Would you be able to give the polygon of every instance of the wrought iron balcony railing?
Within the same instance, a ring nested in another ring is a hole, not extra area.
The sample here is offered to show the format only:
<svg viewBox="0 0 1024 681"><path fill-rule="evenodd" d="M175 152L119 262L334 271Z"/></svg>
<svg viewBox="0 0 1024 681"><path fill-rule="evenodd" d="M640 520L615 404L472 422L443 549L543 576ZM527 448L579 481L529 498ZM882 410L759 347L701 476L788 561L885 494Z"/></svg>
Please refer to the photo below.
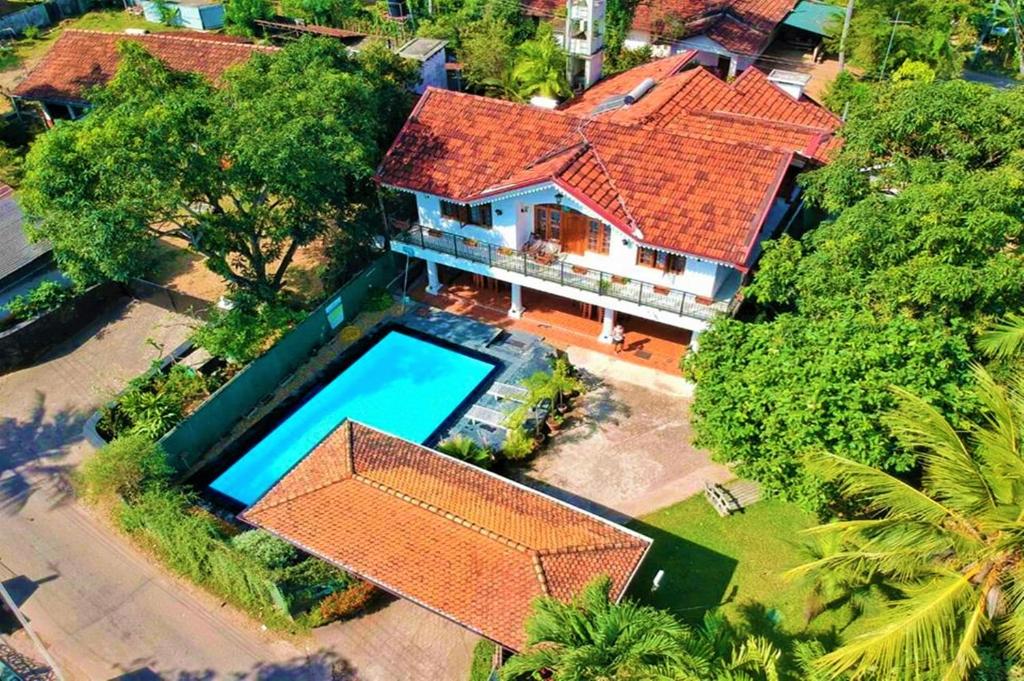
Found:
<svg viewBox="0 0 1024 681"><path fill-rule="evenodd" d="M494 245L482 241L414 224L409 226L399 225L401 229L391 238L395 241L495 268L632 303L707 321L718 314L731 314L739 303L738 296L725 300L707 302L694 294L569 263L562 259L544 258L527 252Z"/></svg>

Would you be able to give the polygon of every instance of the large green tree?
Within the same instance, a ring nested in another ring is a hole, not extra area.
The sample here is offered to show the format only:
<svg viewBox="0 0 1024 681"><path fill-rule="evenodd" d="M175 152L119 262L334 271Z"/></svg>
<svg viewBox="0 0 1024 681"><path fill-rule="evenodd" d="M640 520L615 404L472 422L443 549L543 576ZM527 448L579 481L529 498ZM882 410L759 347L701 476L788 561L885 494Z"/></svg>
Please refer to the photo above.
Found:
<svg viewBox="0 0 1024 681"><path fill-rule="evenodd" d="M91 93L92 110L81 120L60 124L37 140L27 158L22 198L27 211L37 219L30 230L33 238L49 240L62 267L76 279L112 278L120 280L140 274L150 245L158 236L178 240L204 256L209 267L235 285L265 299L274 297L297 250L373 201L372 171L411 102L405 87L414 74L396 58L374 51L354 59L335 41L303 39L280 51L257 51L248 62L228 71L216 87L196 75L172 71L136 43L122 43L119 70L107 86Z"/></svg>
<svg viewBox="0 0 1024 681"><path fill-rule="evenodd" d="M920 488L851 459L825 454L814 456L808 463L823 476L833 481L859 511L855 518L820 526L812 531L840 544L841 548L797 569L795 573L852 575L862 583L883 581L894 595L863 628L865 632L822 657L817 666L833 677L851 672L855 678L878 678L963 680L982 663L982 646L997 643L1006 658L1019 660L1024 651L1024 416L1024 376L1016 375L1005 386L995 382L983 368L975 368L975 394L982 407L979 418L955 427L934 405L903 390L897 391L898 408L886 419L900 445L922 460Z"/></svg>
<svg viewBox="0 0 1024 681"><path fill-rule="evenodd" d="M929 63L942 77L958 76L975 43L980 17L990 10L991 3L986 0L857 0L847 44L848 54L851 62L874 75L880 74L883 68L890 74L907 59ZM835 30L832 48L838 50L840 31Z"/></svg>
<svg viewBox="0 0 1024 681"><path fill-rule="evenodd" d="M939 404L954 420L971 412L974 402L968 392L973 335L988 322L1016 308L1024 293L1024 266L1019 247L1024 229L1024 94L958 81L885 84L854 93L842 149L828 166L806 175L807 197L834 216L798 239L785 237L769 245L749 289L751 321L720 320L701 338L701 350L688 358L686 368L698 383L693 411L699 440L721 459L738 463L738 472L764 482L768 491L818 507L828 502L827 490L802 473L800 453L818 448L887 470L908 471L916 461L881 425L881 418L895 403L889 385L901 385Z"/></svg>

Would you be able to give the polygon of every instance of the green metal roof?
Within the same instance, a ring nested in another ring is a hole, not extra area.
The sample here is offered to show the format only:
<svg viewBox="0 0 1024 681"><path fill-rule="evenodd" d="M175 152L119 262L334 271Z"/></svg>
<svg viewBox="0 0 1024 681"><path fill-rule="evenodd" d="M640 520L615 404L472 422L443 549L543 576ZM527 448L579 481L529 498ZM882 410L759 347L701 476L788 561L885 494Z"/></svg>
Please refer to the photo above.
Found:
<svg viewBox="0 0 1024 681"><path fill-rule="evenodd" d="M836 17L842 18L845 10L841 7L811 0L801 0L782 23L787 26L824 36L830 34Z"/></svg>

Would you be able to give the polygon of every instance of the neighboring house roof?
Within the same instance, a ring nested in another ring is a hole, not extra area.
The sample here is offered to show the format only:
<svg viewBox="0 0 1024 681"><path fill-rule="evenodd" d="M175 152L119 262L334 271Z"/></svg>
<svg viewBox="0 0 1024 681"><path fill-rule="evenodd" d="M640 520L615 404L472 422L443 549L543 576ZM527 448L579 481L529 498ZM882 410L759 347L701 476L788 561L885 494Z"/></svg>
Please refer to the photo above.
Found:
<svg viewBox="0 0 1024 681"><path fill-rule="evenodd" d="M329 435L250 508L240 514L243 519L400 596L417 603L516 651L522 649L532 600L544 594L568 601L594 578L605 573L612 579L612 597L620 598L649 547L651 540L529 488L432 450L348 420Z"/></svg>
<svg viewBox="0 0 1024 681"><path fill-rule="evenodd" d="M635 10L631 29L650 33L654 42L671 42L700 34L704 34L734 54L757 56L766 47L777 27L794 8L797 0L641 0Z"/></svg>
<svg viewBox="0 0 1024 681"><path fill-rule="evenodd" d="M86 90L107 83L113 76L120 58L116 47L123 41L137 42L172 69L201 74L216 82L227 68L246 61L255 51L272 51L277 48L253 45L222 36L197 32L174 32L139 35L78 30L65 30L43 58L14 90L13 95L22 99L59 101L86 104Z"/></svg>
<svg viewBox="0 0 1024 681"><path fill-rule="evenodd" d="M729 84L692 61L693 52L659 60L603 80L563 107L564 111L582 116L592 112L604 102L628 92L647 78L654 78L655 86L635 104L599 114L597 118L630 124L647 125L684 134L705 136L722 141L745 142L791 151L819 161L827 160L826 154L837 143L834 133L842 123L839 118L806 96L797 100L772 83L759 69L748 69Z"/></svg>
<svg viewBox="0 0 1024 681"><path fill-rule="evenodd" d="M756 237L795 153L822 161L835 143L833 133L841 121L808 99L797 101L767 80L762 72L749 70L729 85L702 68L685 69L691 55L681 55L654 62L603 81L559 112L449 91L427 90L378 170L378 179L387 186L432 194L463 203L477 202L513 190L551 182L641 243L746 268ZM655 79L655 86L634 104L595 113L605 103L624 94L646 78Z"/></svg>
<svg viewBox="0 0 1024 681"><path fill-rule="evenodd" d="M23 215L11 188L0 183L0 283L18 278L22 269L32 266L36 261L45 256L51 251L50 245L46 242L33 244L29 243L23 229Z"/></svg>
<svg viewBox="0 0 1024 681"><path fill-rule="evenodd" d="M812 0L801 0L796 6L792 13L785 18L784 25L819 35L826 36L832 35L843 18L844 12L842 7Z"/></svg>

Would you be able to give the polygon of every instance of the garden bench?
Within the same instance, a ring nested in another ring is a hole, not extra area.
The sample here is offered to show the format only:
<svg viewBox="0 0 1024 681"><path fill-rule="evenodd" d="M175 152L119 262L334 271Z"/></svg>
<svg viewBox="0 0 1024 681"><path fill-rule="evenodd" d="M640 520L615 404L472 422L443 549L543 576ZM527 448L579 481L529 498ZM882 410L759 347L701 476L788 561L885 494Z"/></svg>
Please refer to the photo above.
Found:
<svg viewBox="0 0 1024 681"><path fill-rule="evenodd" d="M705 482L704 489L706 498L720 515L724 517L743 509L738 502L729 491L720 485L713 483Z"/></svg>

